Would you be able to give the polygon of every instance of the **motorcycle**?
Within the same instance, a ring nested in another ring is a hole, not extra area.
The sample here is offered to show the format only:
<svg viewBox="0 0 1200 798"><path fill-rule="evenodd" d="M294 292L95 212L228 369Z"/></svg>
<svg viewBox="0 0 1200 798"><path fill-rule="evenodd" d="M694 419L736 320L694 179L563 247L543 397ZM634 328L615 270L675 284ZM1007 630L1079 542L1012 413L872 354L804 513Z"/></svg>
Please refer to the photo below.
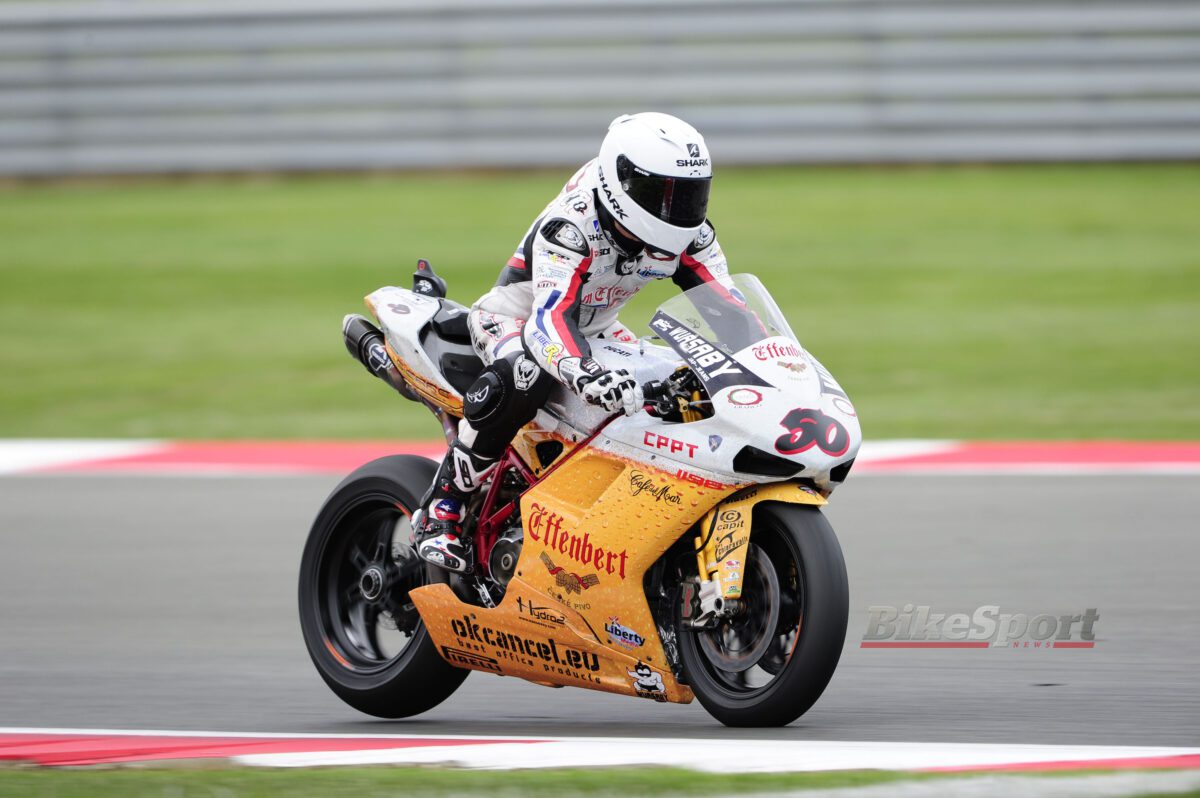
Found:
<svg viewBox="0 0 1200 798"><path fill-rule="evenodd" d="M759 279L745 274L732 277L733 289L707 283L675 296L658 308L649 325L653 336L631 341L595 340L592 356L606 368L625 368L644 386L645 413L611 416L560 388L517 435L467 509L466 531L474 536L477 564L472 575L455 575L417 559L411 519L438 466L412 454L383 457L358 468L337 486L319 511L304 548L299 581L300 620L308 652L325 683L350 706L377 717L400 718L428 711L450 696L472 670L516 677L549 687L574 686L663 702L699 701L716 719L730 726L785 726L808 710L824 691L841 655L848 615L847 575L839 543L821 508L850 471L862 439L855 408L832 375L802 346ZM468 309L446 298L447 285L426 261L419 261L412 288L382 287L364 299L378 323L352 313L343 322L343 338L352 356L405 397L427 407L454 441L465 393L482 369L467 328ZM551 345L531 357L554 357Z"/></svg>

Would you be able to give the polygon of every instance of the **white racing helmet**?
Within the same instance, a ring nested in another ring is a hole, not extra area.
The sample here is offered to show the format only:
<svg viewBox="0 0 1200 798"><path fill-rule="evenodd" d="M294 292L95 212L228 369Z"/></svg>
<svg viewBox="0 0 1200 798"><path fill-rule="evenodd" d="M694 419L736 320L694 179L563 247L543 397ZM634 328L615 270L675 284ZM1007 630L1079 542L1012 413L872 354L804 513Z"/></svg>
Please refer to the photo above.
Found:
<svg viewBox="0 0 1200 798"><path fill-rule="evenodd" d="M653 249L678 256L691 243L705 220L712 174L710 154L703 138L690 124L670 115L653 111L617 117L610 125L599 154L598 171L601 199L615 220Z"/></svg>

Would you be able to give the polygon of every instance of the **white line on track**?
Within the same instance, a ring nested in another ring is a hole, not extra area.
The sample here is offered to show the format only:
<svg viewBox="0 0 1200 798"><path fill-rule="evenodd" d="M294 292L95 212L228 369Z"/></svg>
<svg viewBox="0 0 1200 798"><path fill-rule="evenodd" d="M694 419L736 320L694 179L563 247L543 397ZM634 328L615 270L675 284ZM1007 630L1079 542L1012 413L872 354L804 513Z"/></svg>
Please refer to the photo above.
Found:
<svg viewBox="0 0 1200 798"><path fill-rule="evenodd" d="M670 765L708 772L790 772L865 769L909 771L942 768L982 768L1031 763L1070 762L1084 767L1117 761L1175 757L1200 757L1200 748L941 743L804 741L790 740L575 737L533 737L521 735L418 735L304 734L197 731L40 728L0 728L0 734L33 735L223 738L376 740L393 738L399 743L427 739L488 742L479 746L456 744L382 749L234 755L229 758L238 764L277 767L401 764L431 764L480 769L532 769L536 768Z"/></svg>
<svg viewBox="0 0 1200 798"><path fill-rule="evenodd" d="M469 768L488 769L670 765L708 772L793 772L870 769L911 771L938 768L982 768L1020 763L1079 762L1081 767L1097 762L1182 756L1200 754L1200 749L1100 746L1053 746L986 744L740 740L636 738L560 738L540 744L496 743L487 745L299 753L255 754L233 758L241 764L279 767L390 764L438 764Z"/></svg>
<svg viewBox="0 0 1200 798"><path fill-rule="evenodd" d="M890 440L868 440L863 442L856 459L858 463L876 462L931 455L952 451L960 446L960 442L952 440L924 439L894 439Z"/></svg>
<svg viewBox="0 0 1200 798"><path fill-rule="evenodd" d="M0 441L0 474L16 473L105 459L144 455L164 448L166 444L162 441L148 440L82 440L9 439Z"/></svg>

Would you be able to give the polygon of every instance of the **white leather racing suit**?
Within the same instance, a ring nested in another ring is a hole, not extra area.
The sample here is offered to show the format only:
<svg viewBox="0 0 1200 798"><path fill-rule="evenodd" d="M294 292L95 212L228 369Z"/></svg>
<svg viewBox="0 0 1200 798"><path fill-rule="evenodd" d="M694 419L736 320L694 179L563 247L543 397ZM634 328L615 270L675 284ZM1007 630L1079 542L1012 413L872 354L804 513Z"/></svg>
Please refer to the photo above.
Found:
<svg viewBox="0 0 1200 798"><path fill-rule="evenodd" d="M499 277L496 286L474 304L469 321L476 347L486 365L523 349L556 379L570 387L590 358L589 338L601 337L633 342L637 338L618 321L618 312L629 299L652 280L671 278L683 291L704 283L717 283L723 293L732 290L726 260L711 224L706 220L691 245L677 257L644 249L628 258L601 223L597 203L603 187L594 160L582 166L532 224Z"/></svg>

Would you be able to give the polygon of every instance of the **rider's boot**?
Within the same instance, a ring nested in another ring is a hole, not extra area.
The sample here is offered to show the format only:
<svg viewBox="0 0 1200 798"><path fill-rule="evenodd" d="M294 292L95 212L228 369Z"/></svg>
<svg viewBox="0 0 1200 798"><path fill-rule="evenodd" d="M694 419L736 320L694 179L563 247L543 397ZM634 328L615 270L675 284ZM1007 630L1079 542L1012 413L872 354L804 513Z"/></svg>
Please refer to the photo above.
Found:
<svg viewBox="0 0 1200 798"><path fill-rule="evenodd" d="M482 457L461 441L455 441L447 453L421 506L414 515L412 523L418 539L417 553L424 560L432 564L457 573L468 574L474 570L474 551L471 539L462 533L466 505L471 497L487 479L496 465L496 460Z"/></svg>

